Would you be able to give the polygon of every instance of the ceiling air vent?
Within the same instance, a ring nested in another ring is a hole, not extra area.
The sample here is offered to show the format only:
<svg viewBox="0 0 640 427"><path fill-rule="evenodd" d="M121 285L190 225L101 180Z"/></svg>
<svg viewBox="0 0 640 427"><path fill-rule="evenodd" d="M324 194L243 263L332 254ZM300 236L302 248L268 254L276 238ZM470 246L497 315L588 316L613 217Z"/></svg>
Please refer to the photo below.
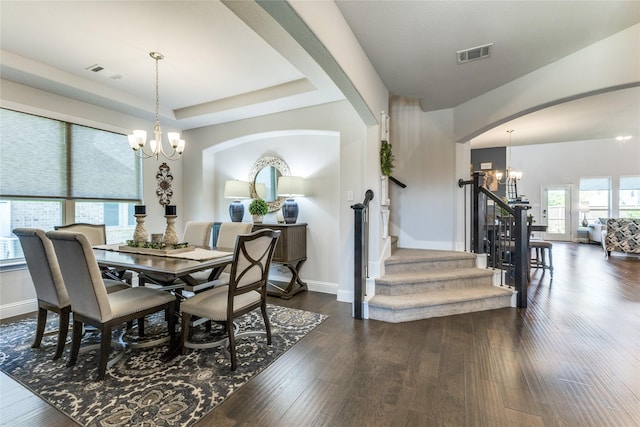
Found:
<svg viewBox="0 0 640 427"><path fill-rule="evenodd" d="M468 49L457 51L456 55L457 57L457 61L459 64L490 57L492 48L492 43L484 45Z"/></svg>
<svg viewBox="0 0 640 427"><path fill-rule="evenodd" d="M98 64L95 64L85 68L85 70L96 73L98 73L104 77L107 77L111 79L117 80L122 78L122 75L118 74L106 69Z"/></svg>

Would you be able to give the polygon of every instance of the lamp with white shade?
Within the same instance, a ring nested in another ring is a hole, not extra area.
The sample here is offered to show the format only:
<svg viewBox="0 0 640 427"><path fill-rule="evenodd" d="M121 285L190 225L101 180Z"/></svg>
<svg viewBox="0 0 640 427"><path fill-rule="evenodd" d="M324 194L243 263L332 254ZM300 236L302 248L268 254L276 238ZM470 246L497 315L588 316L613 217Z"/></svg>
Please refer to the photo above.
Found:
<svg viewBox="0 0 640 427"><path fill-rule="evenodd" d="M278 196L284 196L286 199L282 206L282 213L286 224L295 224L296 222L299 210L298 206L293 197L300 197L305 195L305 187L303 178L292 176L281 176L278 180Z"/></svg>
<svg viewBox="0 0 640 427"><path fill-rule="evenodd" d="M244 206L240 200L245 199L250 197L250 183L246 181L234 180L225 181L224 198L235 199L229 206L229 212L232 222L242 222L244 214Z"/></svg>
<svg viewBox="0 0 640 427"><path fill-rule="evenodd" d="M580 202L580 206L579 209L580 213L583 213L583 218L582 223L581 223L583 227L587 227L589 224L586 215L590 210L590 205L589 201L582 201L584 202Z"/></svg>

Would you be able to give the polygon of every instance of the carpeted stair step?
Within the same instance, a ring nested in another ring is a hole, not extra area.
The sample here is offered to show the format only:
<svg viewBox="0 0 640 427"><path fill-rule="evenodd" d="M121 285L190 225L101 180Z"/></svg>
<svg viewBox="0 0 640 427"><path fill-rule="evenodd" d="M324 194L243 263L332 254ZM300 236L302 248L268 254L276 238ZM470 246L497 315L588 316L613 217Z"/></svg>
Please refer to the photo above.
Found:
<svg viewBox="0 0 640 427"><path fill-rule="evenodd" d="M432 291L480 287L492 285L493 272L489 270L476 268L460 268L451 270L437 270L422 272L412 272L392 274L387 274L375 280L376 295L392 295L417 294Z"/></svg>
<svg viewBox="0 0 640 427"><path fill-rule="evenodd" d="M369 312L369 318L377 320L395 323L480 311L488 310L506 307L511 307L512 290L491 285L486 287L435 291L418 294L396 295L392 296L375 294L368 302Z"/></svg>
<svg viewBox="0 0 640 427"><path fill-rule="evenodd" d="M460 268L470 268L475 266L476 258L475 254L462 252L433 250L397 248L390 257L385 260L385 268L386 274L404 273L411 272L421 272L439 270L448 270Z"/></svg>

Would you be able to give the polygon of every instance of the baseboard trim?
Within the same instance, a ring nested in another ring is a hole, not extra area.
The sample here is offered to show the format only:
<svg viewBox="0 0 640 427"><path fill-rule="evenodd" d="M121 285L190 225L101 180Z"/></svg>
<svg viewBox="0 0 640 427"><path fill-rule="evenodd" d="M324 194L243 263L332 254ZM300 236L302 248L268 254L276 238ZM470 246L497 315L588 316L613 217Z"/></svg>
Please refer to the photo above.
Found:
<svg viewBox="0 0 640 427"><path fill-rule="evenodd" d="M4 319L12 317L26 314L38 311L37 299L34 299L29 300L21 301L13 303L0 305L0 319Z"/></svg>

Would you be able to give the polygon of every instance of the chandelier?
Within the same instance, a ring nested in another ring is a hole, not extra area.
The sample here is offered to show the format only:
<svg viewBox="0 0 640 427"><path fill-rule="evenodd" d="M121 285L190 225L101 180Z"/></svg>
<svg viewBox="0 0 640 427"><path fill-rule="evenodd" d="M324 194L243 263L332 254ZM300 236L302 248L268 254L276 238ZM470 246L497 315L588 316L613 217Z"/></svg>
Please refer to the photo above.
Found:
<svg viewBox="0 0 640 427"><path fill-rule="evenodd" d="M150 56L156 61L156 81L155 90L156 94L155 115L154 139L151 140L149 146L151 153L145 151L145 146L147 138L147 132L144 130L134 130L132 135L128 135L128 140L131 147L138 157L145 159L153 157L159 159L160 154L169 160L176 160L180 158L185 148L185 141L181 139L179 132L168 132L167 135L172 151L168 153L163 149L162 133L159 121L159 60L164 59L164 55L157 52L150 52Z"/></svg>
<svg viewBox="0 0 640 427"><path fill-rule="evenodd" d="M509 135L508 157L507 167L505 173L501 172L496 172L496 178L500 184L504 184L517 181L521 179L523 174L521 171L516 171L511 168L511 140L512 134L515 130L508 130L506 131ZM504 176L504 181L502 180Z"/></svg>

